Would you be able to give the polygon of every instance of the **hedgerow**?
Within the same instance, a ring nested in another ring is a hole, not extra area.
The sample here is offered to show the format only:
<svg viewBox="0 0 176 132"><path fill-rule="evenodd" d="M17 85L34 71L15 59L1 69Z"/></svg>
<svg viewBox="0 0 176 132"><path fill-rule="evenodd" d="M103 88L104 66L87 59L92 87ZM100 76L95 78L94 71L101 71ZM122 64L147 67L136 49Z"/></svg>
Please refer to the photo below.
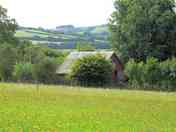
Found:
<svg viewBox="0 0 176 132"><path fill-rule="evenodd" d="M129 78L129 83L131 87L136 88L143 89L143 88L147 89L158 90L176 90L176 58L169 59L165 61L161 62L154 58L148 58L146 62L135 62L134 60L130 60L126 65L126 73L128 74Z"/></svg>

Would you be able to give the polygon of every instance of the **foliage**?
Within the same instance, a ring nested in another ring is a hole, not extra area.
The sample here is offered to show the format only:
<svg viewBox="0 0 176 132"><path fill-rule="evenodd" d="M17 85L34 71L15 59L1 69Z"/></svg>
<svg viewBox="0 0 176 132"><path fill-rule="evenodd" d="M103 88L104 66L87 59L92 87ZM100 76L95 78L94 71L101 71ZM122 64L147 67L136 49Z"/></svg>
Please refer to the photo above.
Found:
<svg viewBox="0 0 176 132"><path fill-rule="evenodd" d="M153 86L151 85L156 84L160 81L161 81L159 77L160 77L160 72L161 72L160 68L160 64L157 59L153 58L148 58L145 65L144 65L142 70L144 71L144 83L149 83L147 84Z"/></svg>
<svg viewBox="0 0 176 132"><path fill-rule="evenodd" d="M152 58L148 58L146 63L142 62L135 62L134 60L130 60L127 64L126 67L126 71L130 79L129 82L133 87L137 87L141 89L146 88L148 89L149 88L152 90L176 90L175 88L176 84L176 60L175 58L166 60L167 61L160 62L156 59Z"/></svg>
<svg viewBox="0 0 176 132"><path fill-rule="evenodd" d="M21 62L29 62L33 64L38 63L38 62L46 57L56 59L57 63L60 64L64 61L64 59L68 54L68 52L66 51L61 51L54 49L49 48L47 47L34 45L29 41L22 41L17 48L18 52L18 60Z"/></svg>
<svg viewBox="0 0 176 132"><path fill-rule="evenodd" d="M16 19L10 19L8 15L7 17L7 10L0 5L0 44L4 44L7 43L12 44L17 41L14 36L15 32L17 28L17 24L15 20Z"/></svg>
<svg viewBox="0 0 176 132"><path fill-rule="evenodd" d="M13 75L15 80L22 82L31 82L33 79L33 65L30 63L19 63L15 65L14 68Z"/></svg>
<svg viewBox="0 0 176 132"><path fill-rule="evenodd" d="M60 51L55 49L47 48L46 47L42 50L44 50L45 57L46 56L50 58L53 58L56 62L58 65L63 63L65 58L69 53L68 51Z"/></svg>
<svg viewBox="0 0 176 132"><path fill-rule="evenodd" d="M55 74L57 66L58 65L62 63L64 59L67 54L67 52L63 52L45 47L41 46L32 45L29 41L25 41L18 45L17 50L18 54L17 59L17 64L15 65L13 73L14 77L17 81L26 82L32 82L36 81L42 83L55 83L56 81Z"/></svg>
<svg viewBox="0 0 176 132"><path fill-rule="evenodd" d="M85 85L102 85L108 83L111 79L112 67L111 63L102 56L103 55L98 54L96 55L92 55L84 57L76 61L73 65L72 69L71 78L72 78Z"/></svg>
<svg viewBox="0 0 176 132"><path fill-rule="evenodd" d="M28 62L32 64L36 64L42 60L46 57L42 48L43 47L31 45L29 47L28 45L25 49L24 47L24 55L23 53L24 57L23 55L24 59L23 57L24 60L22 61L27 62Z"/></svg>
<svg viewBox="0 0 176 132"><path fill-rule="evenodd" d="M116 10L112 14L110 19L109 26L111 33L111 40L115 49L121 52L122 56L125 60L132 58L138 61L145 60L149 57L154 57L160 60L164 60L173 56L176 56L176 38L175 40L176 32L176 17L175 6L176 4L174 0L116 0L114 4Z"/></svg>
<svg viewBox="0 0 176 132"><path fill-rule="evenodd" d="M173 86L172 89L172 90L176 90L174 89L176 85L176 58L171 58L173 59L170 59L164 62L161 62L160 67L161 71L160 75L161 74L160 78L158 78L162 81L160 82L163 87L170 88L168 87Z"/></svg>
<svg viewBox="0 0 176 132"><path fill-rule="evenodd" d="M56 82L55 78L56 80L56 72L57 64L53 59L49 58L45 58L34 65L34 76L35 80L41 83L54 83Z"/></svg>
<svg viewBox="0 0 176 132"><path fill-rule="evenodd" d="M0 61L1 59L0 66L0 80L3 81L14 81L27 82L31 82L38 81L42 83L48 83L55 82L55 76L56 66L62 63L64 59L67 54L67 52L63 52L56 50L50 49L46 47L38 46L32 44L31 42L27 41L22 41L15 47L10 44L5 44L0 46Z"/></svg>
<svg viewBox="0 0 176 132"><path fill-rule="evenodd" d="M0 48L0 80L3 81L9 81L12 77L13 68L16 62L16 49L11 47L10 45L6 44L5 45L1 45Z"/></svg>
<svg viewBox="0 0 176 132"><path fill-rule="evenodd" d="M132 59L126 64L126 65L125 69L130 80L129 79L129 83L133 86L134 84L135 86L138 85L142 85L144 83L143 79L144 73L143 68L144 64L143 62L137 63Z"/></svg>

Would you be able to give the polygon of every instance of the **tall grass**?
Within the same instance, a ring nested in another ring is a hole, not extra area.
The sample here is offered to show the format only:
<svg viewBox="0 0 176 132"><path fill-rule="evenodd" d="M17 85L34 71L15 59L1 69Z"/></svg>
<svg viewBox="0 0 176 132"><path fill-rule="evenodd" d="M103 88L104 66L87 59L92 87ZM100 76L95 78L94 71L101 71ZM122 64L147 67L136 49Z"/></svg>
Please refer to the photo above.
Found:
<svg viewBox="0 0 176 132"><path fill-rule="evenodd" d="M119 90L87 89L59 86L54 86L40 85L39 87L35 85L13 84L0 84L0 131L7 132L39 132L37 131L50 132L161 132L159 131L168 132L174 132L176 129L176 121L175 123L176 115L175 113L176 109L176 93L164 93L135 91Z"/></svg>

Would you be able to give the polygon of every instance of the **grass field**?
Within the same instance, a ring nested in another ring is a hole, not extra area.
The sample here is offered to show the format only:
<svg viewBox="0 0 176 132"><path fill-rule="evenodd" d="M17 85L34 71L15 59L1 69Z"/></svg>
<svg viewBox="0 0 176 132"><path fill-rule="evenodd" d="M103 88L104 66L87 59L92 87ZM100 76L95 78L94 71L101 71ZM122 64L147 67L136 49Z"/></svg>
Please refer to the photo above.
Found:
<svg viewBox="0 0 176 132"><path fill-rule="evenodd" d="M0 132L172 132L176 131L176 93L145 92L141 91L115 90L89 89L84 88L84 89L60 86L39 86L39 88L34 85L12 84L6 84L0 83Z"/></svg>

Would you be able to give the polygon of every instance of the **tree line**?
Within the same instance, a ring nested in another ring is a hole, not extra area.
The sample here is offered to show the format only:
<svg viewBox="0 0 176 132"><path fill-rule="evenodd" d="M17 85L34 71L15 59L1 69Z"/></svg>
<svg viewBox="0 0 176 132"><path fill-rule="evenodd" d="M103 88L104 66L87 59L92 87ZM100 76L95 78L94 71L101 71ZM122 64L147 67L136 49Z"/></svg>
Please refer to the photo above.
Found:
<svg viewBox="0 0 176 132"><path fill-rule="evenodd" d="M1 6L0 7L0 61L0 80L3 81L9 81L26 82L30 82L51 83L55 83L56 79L56 75L55 72L58 65L62 63L64 58L67 54L67 53L52 49L43 46L34 45L29 41L22 41L18 39L15 37L15 33L18 27L17 23L15 19L11 19L7 14L7 10Z"/></svg>

